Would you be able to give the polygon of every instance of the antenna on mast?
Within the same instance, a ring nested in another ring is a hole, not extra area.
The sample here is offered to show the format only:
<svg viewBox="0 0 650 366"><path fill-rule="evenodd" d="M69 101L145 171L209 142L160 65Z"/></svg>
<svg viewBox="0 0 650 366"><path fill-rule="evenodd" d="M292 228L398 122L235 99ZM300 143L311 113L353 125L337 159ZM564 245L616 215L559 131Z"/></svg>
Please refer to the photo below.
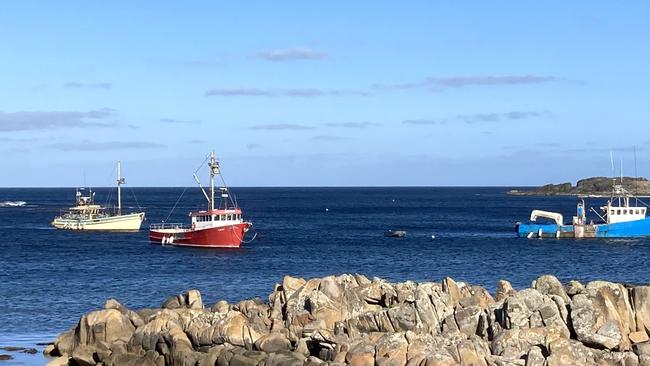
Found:
<svg viewBox="0 0 650 366"><path fill-rule="evenodd" d="M610 158L611 164L612 176L614 176L615 172L615 168L613 156L613 153L610 149Z"/></svg>
<svg viewBox="0 0 650 366"><path fill-rule="evenodd" d="M121 204L121 185L125 184L125 178L121 176L121 163L119 160L117 163L117 183L118 203L118 215L122 215Z"/></svg>
<svg viewBox="0 0 650 366"><path fill-rule="evenodd" d="M623 183L623 166L622 157L620 160L620 182L622 186Z"/></svg>

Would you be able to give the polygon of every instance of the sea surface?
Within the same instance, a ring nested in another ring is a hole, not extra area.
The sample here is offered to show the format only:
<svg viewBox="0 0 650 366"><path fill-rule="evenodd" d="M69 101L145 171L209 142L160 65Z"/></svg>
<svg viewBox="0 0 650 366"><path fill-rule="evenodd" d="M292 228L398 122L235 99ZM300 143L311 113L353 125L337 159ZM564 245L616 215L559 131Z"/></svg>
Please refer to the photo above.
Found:
<svg viewBox="0 0 650 366"><path fill-rule="evenodd" d="M148 216L139 233L100 233L59 231L49 226L52 218L74 202L74 189L0 189L0 346L21 346L43 348L39 343L51 342L57 334L75 325L82 313L101 308L107 298L115 298L130 308L157 307L168 297L195 288L201 291L204 303L208 306L221 299L235 301L257 296L265 298L285 275L311 277L357 272L393 280L439 281L445 276L484 286L493 292L499 279L509 279L515 287L525 287L542 274L552 273L564 281L575 279L586 281L598 279L632 283L650 283L650 239L522 239L515 237L514 222L526 220L532 209L559 211L569 219L575 212L576 198L511 196L504 194L511 187L469 188L233 188L246 217L254 223L256 238L241 249L213 250L154 245L149 243L146 229L151 222L188 222L188 212L205 206L205 200L197 187L183 188L136 188L123 190L123 201L127 211L142 208ZM4 365L40 365L46 362L40 354L33 356L0 350L0 354L12 354L15 358ZM115 200L115 189L96 189L96 201L102 203ZM406 238L385 238L382 233L387 229L401 229L409 232Z"/></svg>

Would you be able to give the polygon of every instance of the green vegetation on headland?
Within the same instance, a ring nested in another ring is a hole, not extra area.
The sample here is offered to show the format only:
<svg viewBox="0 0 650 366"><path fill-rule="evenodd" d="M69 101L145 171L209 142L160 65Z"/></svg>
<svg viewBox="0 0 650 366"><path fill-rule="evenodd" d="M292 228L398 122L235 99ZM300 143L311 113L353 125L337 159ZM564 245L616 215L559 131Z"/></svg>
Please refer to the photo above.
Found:
<svg viewBox="0 0 650 366"><path fill-rule="evenodd" d="M620 184L621 180L620 177L616 178L602 177L593 177L585 179L579 180L574 187L570 182L558 184L547 184L541 187L521 190L517 189L506 192L512 195L609 195L612 191L612 184ZM629 177L623 177L623 181L622 186L631 193L635 195L650 195L650 181L642 177L637 178Z"/></svg>
<svg viewBox="0 0 650 366"><path fill-rule="evenodd" d="M171 297L158 308L132 311L114 300L108 300L104 308L83 315L75 327L62 334L45 350L46 354L57 357L51 365L102 365L191 366L202 365L235 366L374 366L459 365L463 366L514 365L542 366L577 365L648 365L650 361L650 286L628 285L602 281L561 283L555 276L541 276L528 288L517 291L505 280L499 281L494 297L484 288L446 278L439 282L412 282L393 283L377 278L347 274L307 280L286 276L265 299L250 299L231 304L223 300L206 307L198 290Z"/></svg>

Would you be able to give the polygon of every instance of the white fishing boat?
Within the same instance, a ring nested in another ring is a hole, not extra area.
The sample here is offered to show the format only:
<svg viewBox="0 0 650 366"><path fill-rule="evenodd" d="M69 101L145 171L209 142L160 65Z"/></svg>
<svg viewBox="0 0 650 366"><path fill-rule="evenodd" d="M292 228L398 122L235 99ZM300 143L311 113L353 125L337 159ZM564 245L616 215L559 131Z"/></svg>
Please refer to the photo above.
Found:
<svg viewBox="0 0 650 366"><path fill-rule="evenodd" d="M121 176L121 165L119 161L117 164L117 206L115 211L109 209L95 203L94 198L95 194L91 189L86 197L82 194L83 189L77 189L76 194L76 205L60 216L55 217L51 224L57 229L76 230L109 231L138 231L140 228L145 216L145 212L139 212L123 214L121 202L121 185L125 184L125 178Z"/></svg>

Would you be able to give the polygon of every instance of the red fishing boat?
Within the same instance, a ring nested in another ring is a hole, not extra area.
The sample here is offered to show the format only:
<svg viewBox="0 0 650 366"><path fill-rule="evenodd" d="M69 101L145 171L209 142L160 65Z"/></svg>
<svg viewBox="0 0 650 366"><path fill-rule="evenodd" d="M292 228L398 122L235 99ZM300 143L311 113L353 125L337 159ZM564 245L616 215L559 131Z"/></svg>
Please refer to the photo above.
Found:
<svg viewBox="0 0 650 366"><path fill-rule="evenodd" d="M221 174L219 163L212 152L209 157L208 166L210 170L210 189L209 194L203 189L195 172L194 177L208 202L208 209L190 213L191 225L176 223L164 223L150 225L149 238L151 242L166 245L187 246L213 248L235 248L240 247L244 240L246 234L252 226L251 222L245 221L242 217L242 211L238 206L235 199L231 196ZM215 192L215 176L220 178L222 185ZM215 204L215 193L219 196L219 205Z"/></svg>

